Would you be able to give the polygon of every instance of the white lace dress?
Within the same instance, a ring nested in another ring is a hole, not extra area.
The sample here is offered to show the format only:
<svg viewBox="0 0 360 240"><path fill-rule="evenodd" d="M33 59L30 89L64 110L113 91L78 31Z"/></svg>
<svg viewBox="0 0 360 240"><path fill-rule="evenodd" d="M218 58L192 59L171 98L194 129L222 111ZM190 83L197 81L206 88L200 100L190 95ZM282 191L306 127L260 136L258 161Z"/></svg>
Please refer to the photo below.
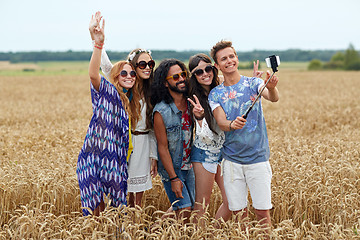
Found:
<svg viewBox="0 0 360 240"><path fill-rule="evenodd" d="M157 159L156 152L156 146L154 132L146 128L146 105L144 101L140 99L141 107L141 113L142 117L137 124L136 128L135 133L132 134L133 146L133 151L130 157L128 164L128 192L139 192L147 190L152 188L152 184L150 172L151 162L151 158ZM138 133L141 134L134 135Z"/></svg>
<svg viewBox="0 0 360 240"><path fill-rule="evenodd" d="M146 126L146 104L143 98L140 100L141 108L141 118L136 126L135 133L132 134L133 151L128 162L128 192L141 192L152 188L152 182L150 173L151 163L151 158L157 159L157 148L155 136L153 130L147 129ZM105 48L103 48L101 59L101 69L105 76L108 78L113 65L112 64L106 53Z"/></svg>

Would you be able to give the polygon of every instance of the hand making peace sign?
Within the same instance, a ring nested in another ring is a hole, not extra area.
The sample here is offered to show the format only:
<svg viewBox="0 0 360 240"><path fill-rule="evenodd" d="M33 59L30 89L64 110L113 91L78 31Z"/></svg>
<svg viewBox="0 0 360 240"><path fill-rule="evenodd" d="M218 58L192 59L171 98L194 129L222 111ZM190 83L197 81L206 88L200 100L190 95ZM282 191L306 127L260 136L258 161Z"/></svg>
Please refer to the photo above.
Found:
<svg viewBox="0 0 360 240"><path fill-rule="evenodd" d="M204 110L199 101L199 100L196 95L193 95L193 96L195 100L195 103L192 99L188 98L187 100L192 104L193 108L193 113L196 119L202 119L204 116Z"/></svg>

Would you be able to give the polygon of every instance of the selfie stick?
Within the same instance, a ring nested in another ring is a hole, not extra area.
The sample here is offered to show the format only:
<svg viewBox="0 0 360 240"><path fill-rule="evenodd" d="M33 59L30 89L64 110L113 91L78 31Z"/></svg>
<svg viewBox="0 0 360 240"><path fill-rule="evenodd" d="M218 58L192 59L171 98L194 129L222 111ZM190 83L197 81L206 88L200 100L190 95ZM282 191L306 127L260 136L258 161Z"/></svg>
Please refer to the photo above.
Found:
<svg viewBox="0 0 360 240"><path fill-rule="evenodd" d="M252 105L248 108L243 116L244 119L246 119L249 113L259 98L262 94L262 93L269 82L275 73L276 72L279 70L277 68L279 64L280 66L280 61L279 56L272 55L265 59L267 66L272 68L273 72L260 91L258 95L254 101L253 101Z"/></svg>

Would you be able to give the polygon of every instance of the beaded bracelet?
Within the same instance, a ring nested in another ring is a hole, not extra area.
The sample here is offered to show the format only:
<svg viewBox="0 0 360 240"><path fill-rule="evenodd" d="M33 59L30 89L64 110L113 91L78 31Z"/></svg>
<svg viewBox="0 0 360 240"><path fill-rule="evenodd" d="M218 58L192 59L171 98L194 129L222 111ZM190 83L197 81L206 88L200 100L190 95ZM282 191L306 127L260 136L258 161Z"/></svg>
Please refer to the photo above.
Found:
<svg viewBox="0 0 360 240"><path fill-rule="evenodd" d="M94 47L100 49L100 51L103 47L104 43L100 43L94 42Z"/></svg>

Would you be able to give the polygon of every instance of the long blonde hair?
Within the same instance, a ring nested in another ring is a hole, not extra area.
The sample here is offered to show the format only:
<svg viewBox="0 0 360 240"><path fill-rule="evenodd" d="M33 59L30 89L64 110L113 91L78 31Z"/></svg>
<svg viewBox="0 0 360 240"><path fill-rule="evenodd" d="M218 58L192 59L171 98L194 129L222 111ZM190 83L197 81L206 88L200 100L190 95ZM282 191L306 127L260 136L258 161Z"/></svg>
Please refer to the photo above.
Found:
<svg viewBox="0 0 360 240"><path fill-rule="evenodd" d="M119 83L118 78L125 65L128 64L135 71L134 67L129 62L125 61L120 61L116 63L115 63L112 68L110 74L110 81L116 88L120 96L122 102L131 122L132 130L135 130L138 121L139 121L141 114L140 95L138 89L138 84L139 80L137 76L135 82L134 86L125 93ZM129 97L132 92L132 97L131 101L129 101Z"/></svg>

